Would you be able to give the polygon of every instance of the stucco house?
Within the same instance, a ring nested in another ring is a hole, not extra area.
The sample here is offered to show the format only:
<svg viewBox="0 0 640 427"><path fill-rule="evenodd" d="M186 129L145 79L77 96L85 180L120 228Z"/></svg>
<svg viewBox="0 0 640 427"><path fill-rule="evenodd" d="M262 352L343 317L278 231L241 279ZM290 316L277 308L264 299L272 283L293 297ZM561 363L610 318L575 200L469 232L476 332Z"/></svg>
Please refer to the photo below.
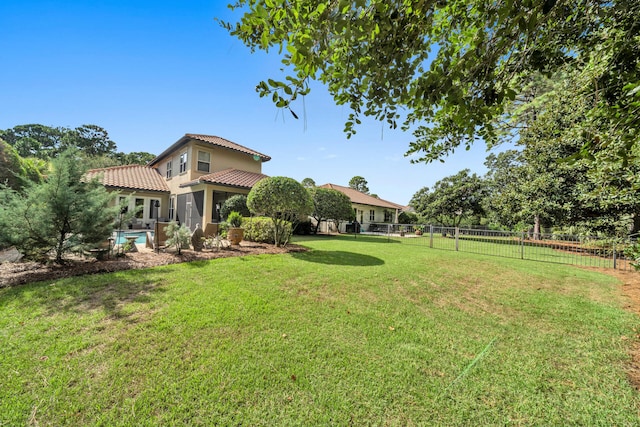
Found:
<svg viewBox="0 0 640 427"><path fill-rule="evenodd" d="M262 163L270 160L269 156L217 136L194 134L186 134L146 165L130 165L90 170L87 174L88 178L98 177L108 190L120 191L119 199L126 202L131 210L142 205L142 210L137 214L133 228L152 228L157 220L176 220L194 230L197 224L202 225L211 222L220 222L220 207L230 197L237 194L247 195L254 184L267 176L262 173Z"/></svg>
<svg viewBox="0 0 640 427"><path fill-rule="evenodd" d="M392 202L377 198L348 187L328 183L318 187L333 189L339 191L348 196L351 201L356 219L360 225L362 231L374 231L377 224L388 223L397 224L399 213L407 207ZM334 232L338 231L342 232L351 231L350 224L343 223L340 230L335 230L333 223L323 223L318 231L327 232Z"/></svg>

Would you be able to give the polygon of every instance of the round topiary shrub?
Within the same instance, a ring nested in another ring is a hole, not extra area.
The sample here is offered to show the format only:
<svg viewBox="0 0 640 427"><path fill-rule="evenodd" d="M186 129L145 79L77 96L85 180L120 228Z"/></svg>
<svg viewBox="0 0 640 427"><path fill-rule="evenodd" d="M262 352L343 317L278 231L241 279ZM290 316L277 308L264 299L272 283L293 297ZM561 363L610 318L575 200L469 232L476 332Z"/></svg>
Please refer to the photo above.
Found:
<svg viewBox="0 0 640 427"><path fill-rule="evenodd" d="M223 220L227 220L230 213L234 211L239 213L243 217L250 217L250 212L247 206L247 197L244 195L235 195L226 200L222 206L220 210L220 214Z"/></svg>

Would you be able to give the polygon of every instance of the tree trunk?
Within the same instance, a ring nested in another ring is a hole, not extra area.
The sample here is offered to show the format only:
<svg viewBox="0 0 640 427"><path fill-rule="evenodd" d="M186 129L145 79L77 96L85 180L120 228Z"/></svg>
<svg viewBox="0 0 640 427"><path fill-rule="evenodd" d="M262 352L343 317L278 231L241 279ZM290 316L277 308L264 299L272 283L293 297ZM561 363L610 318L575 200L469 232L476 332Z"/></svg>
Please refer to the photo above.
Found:
<svg viewBox="0 0 640 427"><path fill-rule="evenodd" d="M314 235L317 235L320 224L321 218L319 218L311 217L314 218L316 220L316 224L314 228L312 225L312 231Z"/></svg>
<svg viewBox="0 0 640 427"><path fill-rule="evenodd" d="M538 214L537 213L534 217L534 223L533 236L533 240L540 240L540 218Z"/></svg>
<svg viewBox="0 0 640 427"><path fill-rule="evenodd" d="M640 213L636 212L633 216L633 227L631 231L630 229L630 234L636 234L640 232Z"/></svg>
<svg viewBox="0 0 640 427"><path fill-rule="evenodd" d="M55 261L58 264L62 264L63 260L62 256L64 252L64 245L66 234L63 229L60 234L57 244L55 252L56 252L56 256Z"/></svg>

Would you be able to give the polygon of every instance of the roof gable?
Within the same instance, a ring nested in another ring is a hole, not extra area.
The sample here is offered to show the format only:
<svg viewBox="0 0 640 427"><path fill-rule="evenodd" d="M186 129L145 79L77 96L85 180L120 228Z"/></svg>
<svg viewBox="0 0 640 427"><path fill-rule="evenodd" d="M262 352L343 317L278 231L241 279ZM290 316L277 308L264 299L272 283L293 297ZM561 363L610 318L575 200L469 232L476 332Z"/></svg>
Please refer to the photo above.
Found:
<svg viewBox="0 0 640 427"><path fill-rule="evenodd" d="M186 144L190 141L195 141L207 144L215 147L219 147L242 153L254 157L254 159L264 162L271 160L271 157L249 148L217 136L187 133L175 143L168 148L149 163L148 166L153 166L159 162L168 155Z"/></svg>

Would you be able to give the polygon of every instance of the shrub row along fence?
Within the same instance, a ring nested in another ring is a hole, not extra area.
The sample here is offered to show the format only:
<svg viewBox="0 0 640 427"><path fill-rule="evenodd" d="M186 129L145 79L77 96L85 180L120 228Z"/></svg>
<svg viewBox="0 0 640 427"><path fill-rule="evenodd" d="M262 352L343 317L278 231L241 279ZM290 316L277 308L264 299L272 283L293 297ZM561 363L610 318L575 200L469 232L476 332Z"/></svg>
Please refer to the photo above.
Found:
<svg viewBox="0 0 640 427"><path fill-rule="evenodd" d="M558 234L515 232L458 228L428 225L423 226L392 224L371 224L367 229L354 236L374 236L387 241L445 250L468 252L486 255L584 266L632 270L631 260L625 256L625 249L634 244L631 238L619 239L604 239L595 237Z"/></svg>

